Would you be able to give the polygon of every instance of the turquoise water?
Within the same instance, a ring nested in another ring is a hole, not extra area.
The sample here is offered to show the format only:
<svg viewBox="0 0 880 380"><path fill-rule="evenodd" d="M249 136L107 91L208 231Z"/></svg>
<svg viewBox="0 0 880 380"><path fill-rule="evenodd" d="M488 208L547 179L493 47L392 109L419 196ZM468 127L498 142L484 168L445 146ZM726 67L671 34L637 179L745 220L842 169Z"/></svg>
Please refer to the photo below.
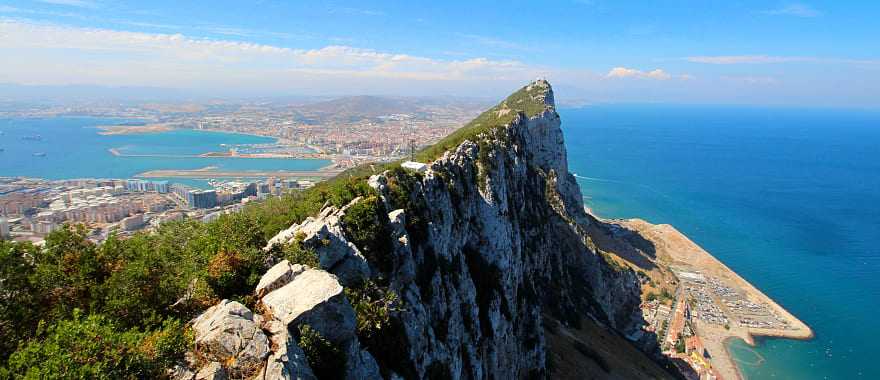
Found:
<svg viewBox="0 0 880 380"><path fill-rule="evenodd" d="M313 170L330 164L327 160L211 158L193 157L182 158L164 157L129 157L112 155L108 149L115 148L126 154L148 154L171 155L196 154L229 149L222 145L273 143L275 139L257 136L190 130L177 130L152 134L120 135L99 135L94 126L119 122L115 120L90 118L49 118L45 119L0 119L0 150L0 176L24 176L54 179L85 178L129 178L144 171L162 169L196 169L212 166L227 170ZM203 181L172 178L171 182L204 185ZM41 140L26 140L22 137L41 135ZM35 156L34 153L47 153L44 157Z"/></svg>
<svg viewBox="0 0 880 380"><path fill-rule="evenodd" d="M880 114L861 111L651 106L605 106L561 110L571 171L578 174L581 187L588 205L605 217L640 217L655 223L670 223L812 327L817 337L811 341L760 339L755 349L736 341L730 348L747 379L880 379L880 367L873 363L880 343L880 246Z"/></svg>

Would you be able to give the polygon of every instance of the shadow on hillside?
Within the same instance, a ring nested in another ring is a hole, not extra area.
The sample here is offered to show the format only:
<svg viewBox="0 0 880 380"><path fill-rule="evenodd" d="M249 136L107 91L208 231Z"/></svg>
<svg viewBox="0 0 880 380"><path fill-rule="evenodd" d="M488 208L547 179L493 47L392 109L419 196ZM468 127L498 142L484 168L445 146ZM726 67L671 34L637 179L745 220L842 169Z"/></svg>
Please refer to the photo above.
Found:
<svg viewBox="0 0 880 380"><path fill-rule="evenodd" d="M645 238L638 232L627 228L611 221L608 222L599 220L594 218L590 230L591 237L600 250L612 253L646 271L656 268L655 260L657 251L654 243Z"/></svg>

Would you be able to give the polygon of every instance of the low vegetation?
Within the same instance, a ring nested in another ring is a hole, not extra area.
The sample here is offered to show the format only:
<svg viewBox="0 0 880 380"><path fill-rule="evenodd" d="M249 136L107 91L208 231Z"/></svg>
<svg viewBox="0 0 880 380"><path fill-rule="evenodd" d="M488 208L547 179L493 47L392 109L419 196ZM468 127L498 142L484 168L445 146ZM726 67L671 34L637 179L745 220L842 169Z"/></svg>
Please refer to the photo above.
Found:
<svg viewBox="0 0 880 380"><path fill-rule="evenodd" d="M84 378L151 378L160 376L159 370L180 359L185 351L183 323L225 297L252 305L251 293L265 270L263 246L277 232L316 213L326 204L342 206L359 196L375 196L374 192L363 180L377 167L352 170L308 190L249 204L241 213L228 214L208 223L190 220L164 223L156 231L139 233L127 239L110 238L99 244L88 241L86 228L69 225L49 235L43 249L28 243L0 241L0 280L3 286L0 296L0 378L49 378L53 376ZM318 266L313 252L293 244L279 249L284 256L297 263ZM363 241L374 226L360 221L370 219L371 209L357 211L356 232ZM73 337L74 333L84 336L101 337L97 342ZM70 372L74 367L85 372Z"/></svg>
<svg viewBox="0 0 880 380"><path fill-rule="evenodd" d="M380 277L384 280L386 274L391 271L392 263L391 256L392 250L390 234L385 206L377 194L370 194L347 209L342 219L347 239L355 244L370 264L379 271Z"/></svg>
<svg viewBox="0 0 880 380"><path fill-rule="evenodd" d="M304 352L310 367L318 379L341 379L345 377L345 371L347 360L345 355L342 349L325 338L316 330L306 324L299 326L298 333L298 343Z"/></svg>
<svg viewBox="0 0 880 380"><path fill-rule="evenodd" d="M416 155L416 160L422 162L429 162L435 160L445 152L455 148L466 140L475 141L479 134L501 127L507 126L514 121L518 113L522 112L526 117L533 117L547 109L542 97L545 89L539 86L530 87L525 86L494 107L486 111L464 126L433 145L422 150Z"/></svg>
<svg viewBox="0 0 880 380"><path fill-rule="evenodd" d="M358 196L364 199L349 209L343 221L347 237L360 247L371 265L381 273L391 271L390 240L385 206L365 178L390 169L389 184L391 192L389 202L393 207L408 209L406 227L416 245L428 238L425 205L411 197L421 181L421 174L403 170L398 162L360 166L309 189L249 204L242 212L226 215L207 223L190 220L165 223L154 231L138 233L127 239L110 238L99 244L91 242L82 226L67 226L47 236L45 247L0 240L0 378L161 378L164 369L181 360L191 340L183 323L222 299L234 299L252 307L251 293L265 270L263 246L274 234L317 213L326 205L342 207ZM393 367L394 334L378 334L397 322L392 315L401 307L396 295L386 288L381 275L376 283L367 283L347 291L358 316L358 333L378 359ZM430 161L464 141L489 129L508 125L520 112L532 117L546 109L537 91L524 88L437 144L419 152L417 160ZM316 374L337 379L346 362L340 351L307 325L299 329L299 340ZM316 254L300 244L301 239L273 251L296 263L318 267Z"/></svg>
<svg viewBox="0 0 880 380"><path fill-rule="evenodd" d="M347 288L345 292L355 311L357 316L357 333L361 341L365 342L365 344L377 336L381 331L389 326L392 314L402 310L398 296L394 292L371 281L368 281L357 287Z"/></svg>

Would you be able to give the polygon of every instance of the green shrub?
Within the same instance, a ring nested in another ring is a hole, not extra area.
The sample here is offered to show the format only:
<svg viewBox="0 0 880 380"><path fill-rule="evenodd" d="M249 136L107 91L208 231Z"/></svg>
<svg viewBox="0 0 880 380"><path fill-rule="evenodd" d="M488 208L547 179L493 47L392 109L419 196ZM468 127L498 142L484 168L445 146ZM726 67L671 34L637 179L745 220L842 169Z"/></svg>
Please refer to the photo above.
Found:
<svg viewBox="0 0 880 380"><path fill-rule="evenodd" d="M301 240L294 239L291 243L287 244L282 251L283 257L293 264L299 264L315 268L320 268L318 256L314 250L308 248L304 248L301 243Z"/></svg>
<svg viewBox="0 0 880 380"><path fill-rule="evenodd" d="M402 310L398 296L395 292L385 287L382 287L371 281L367 281L358 287L345 288L345 292L356 313L357 321L357 332L359 337L363 340L369 340L389 325L392 314Z"/></svg>
<svg viewBox="0 0 880 380"><path fill-rule="evenodd" d="M161 373L156 366L150 363L148 356L140 350L140 345L146 335L136 330L120 330L114 322L100 315L90 315L84 318L77 308L73 313L72 319L64 320L49 326L43 334L39 334L38 339L25 343L8 359L8 372L16 377L31 379L129 379L159 377Z"/></svg>
<svg viewBox="0 0 880 380"><path fill-rule="evenodd" d="M299 326L298 330L299 334L299 345L303 350L310 366L317 378L322 379L339 379L344 378L347 359L344 352L334 344L326 339L317 331L311 328L309 325L304 324Z"/></svg>
<svg viewBox="0 0 880 380"><path fill-rule="evenodd" d="M391 255L393 250L385 207L378 195L369 195L360 201L348 208L342 219L345 230L346 237L359 248L368 262L382 274L388 274L392 269L392 259Z"/></svg>

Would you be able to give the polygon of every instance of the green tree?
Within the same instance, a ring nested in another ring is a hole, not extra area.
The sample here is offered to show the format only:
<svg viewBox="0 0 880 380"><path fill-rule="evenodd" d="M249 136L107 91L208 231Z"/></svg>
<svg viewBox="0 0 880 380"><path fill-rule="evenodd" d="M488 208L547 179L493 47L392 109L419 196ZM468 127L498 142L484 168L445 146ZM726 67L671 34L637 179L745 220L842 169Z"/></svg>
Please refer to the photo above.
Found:
<svg viewBox="0 0 880 380"><path fill-rule="evenodd" d="M83 225L66 226L48 235L44 249L35 251L34 262L36 267L30 281L41 294L50 319L67 318L74 309L89 310L93 307L99 307L102 289L101 284L109 275L109 264L106 257L100 254L95 244L87 239L87 231Z"/></svg>
<svg viewBox="0 0 880 380"><path fill-rule="evenodd" d="M5 360L16 348L17 342L24 340L32 334L41 315L42 303L40 298L41 294L32 283L30 279L34 271L34 267L29 260L37 254L37 248L29 243L17 243L6 241L0 241L0 296L0 360Z"/></svg>
<svg viewBox="0 0 880 380"><path fill-rule="evenodd" d="M99 315L90 315L84 318L78 308L72 312L72 318L49 326L36 340L32 340L24 344L8 359L8 374L18 378L35 379L129 379L155 377L161 375L156 366L150 364L148 355L141 351L139 345L147 335L135 330L122 331L111 320Z"/></svg>

